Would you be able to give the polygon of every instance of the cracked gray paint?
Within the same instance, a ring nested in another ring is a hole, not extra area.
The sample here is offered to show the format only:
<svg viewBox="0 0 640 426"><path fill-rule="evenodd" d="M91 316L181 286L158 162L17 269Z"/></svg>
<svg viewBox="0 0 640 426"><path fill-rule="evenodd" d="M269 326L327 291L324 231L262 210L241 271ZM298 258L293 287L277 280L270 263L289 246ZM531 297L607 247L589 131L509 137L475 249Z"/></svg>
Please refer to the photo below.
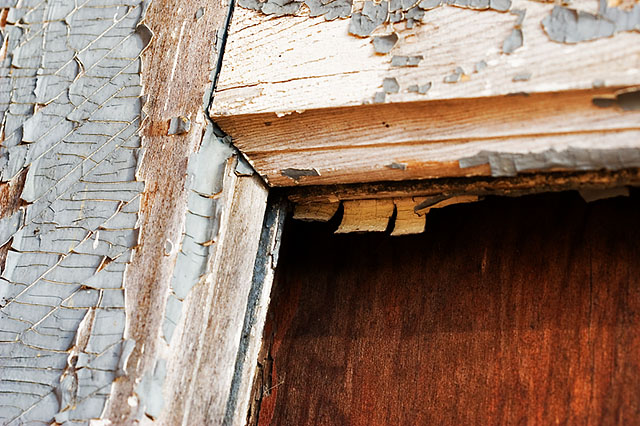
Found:
<svg viewBox="0 0 640 426"><path fill-rule="evenodd" d="M542 170L554 168L565 168L573 170L595 170L599 169L614 170L621 170L627 168L640 167L640 148L595 149L591 148L586 149L575 147L569 147L568 149L560 151L553 149L540 152L533 152L517 153L482 151L476 155L458 160L461 168L471 167L489 164L492 176L514 176L521 172L532 170Z"/></svg>
<svg viewBox="0 0 640 426"><path fill-rule="evenodd" d="M196 285L205 271L211 247L215 244L215 240L218 230L221 211L216 197L222 188L225 161L235 153L229 143L222 142L214 133L213 127L209 125L204 136L199 151L193 154L189 159L187 184L188 192L187 210L184 230L171 282L171 292L168 299L163 326L163 338L169 343L180 318L182 302L188 295L192 287Z"/></svg>
<svg viewBox="0 0 640 426"><path fill-rule="evenodd" d="M85 423L99 417L109 396L121 360L125 322L123 279L136 240L139 200L145 184L135 178L140 154L141 89L139 56L151 38L147 29L138 26L144 12L140 0L89 0L81 4L63 0L26 0L3 5L10 7L4 34L8 54L0 65L0 111L4 136L0 150L0 174L6 182L28 167L22 199L29 203L16 214L1 219L1 238L14 237L0 281L0 386L0 424L45 423Z"/></svg>
<svg viewBox="0 0 640 426"><path fill-rule="evenodd" d="M398 35L395 33L387 35L374 37L372 42L376 53L383 54L389 53L396 44L398 40Z"/></svg>
<svg viewBox="0 0 640 426"><path fill-rule="evenodd" d="M640 4L635 4L631 10L625 10L612 7L608 7L607 0L600 0L598 13L594 14L556 5L549 16L543 18L542 25L551 40L564 43L577 43L612 36L617 32L632 31L640 31Z"/></svg>
<svg viewBox="0 0 640 426"><path fill-rule="evenodd" d="M514 28L508 37L504 40L502 48L503 53L510 54L523 45L523 34L521 28Z"/></svg>
<svg viewBox="0 0 640 426"><path fill-rule="evenodd" d="M363 37L370 35L375 29L387 20L388 14L388 2L384 1L375 4L373 1L366 1L361 12L354 12L350 20L349 31L352 34Z"/></svg>

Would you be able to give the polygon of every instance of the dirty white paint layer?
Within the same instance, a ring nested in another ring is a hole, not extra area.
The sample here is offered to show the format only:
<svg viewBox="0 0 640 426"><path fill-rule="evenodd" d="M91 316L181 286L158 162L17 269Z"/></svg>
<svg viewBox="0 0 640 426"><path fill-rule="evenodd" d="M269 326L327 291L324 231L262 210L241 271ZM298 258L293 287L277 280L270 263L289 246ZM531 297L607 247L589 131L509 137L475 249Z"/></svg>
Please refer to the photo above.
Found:
<svg viewBox="0 0 640 426"><path fill-rule="evenodd" d="M28 203L19 214L0 219L1 239L13 238L0 281L0 424L86 423L101 416L115 377L127 367L120 362L123 350L130 352L131 342L125 345L124 274L137 238L138 205L144 184L135 178L140 152L141 93L139 56L151 38L147 29L139 24L144 14L141 0L24 0L0 5L11 8L2 37L7 43L6 56L0 66L0 108L4 137L0 151L0 169L3 182L11 179L24 169L29 169L21 198Z"/></svg>
<svg viewBox="0 0 640 426"><path fill-rule="evenodd" d="M210 248L215 242L218 232L221 208L218 201L218 195L222 190L223 175L227 159L235 153L228 140L220 139L214 134L213 126L209 125L205 133L200 148L196 153L192 154L189 160L187 185L188 189L188 200L184 230L171 283L171 293L168 300L163 327L163 338L169 343L180 317L182 301L186 298L192 287L196 285L205 271L209 256Z"/></svg>

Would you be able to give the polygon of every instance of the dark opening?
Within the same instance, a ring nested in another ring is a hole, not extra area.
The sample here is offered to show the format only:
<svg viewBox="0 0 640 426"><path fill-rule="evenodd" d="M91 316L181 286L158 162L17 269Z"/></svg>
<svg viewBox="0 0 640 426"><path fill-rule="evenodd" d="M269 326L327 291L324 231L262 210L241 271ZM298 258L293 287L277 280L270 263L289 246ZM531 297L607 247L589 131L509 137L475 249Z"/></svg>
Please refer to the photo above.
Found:
<svg viewBox="0 0 640 426"><path fill-rule="evenodd" d="M482 202L452 206L429 213L424 234L395 238L384 234L333 235L336 224L289 222L285 227L279 268L275 279L260 362L258 402L253 408L252 424L277 425L549 424L554 423L585 424L638 423L640 414L640 196L634 195L586 203L575 191L513 198L491 197Z"/></svg>

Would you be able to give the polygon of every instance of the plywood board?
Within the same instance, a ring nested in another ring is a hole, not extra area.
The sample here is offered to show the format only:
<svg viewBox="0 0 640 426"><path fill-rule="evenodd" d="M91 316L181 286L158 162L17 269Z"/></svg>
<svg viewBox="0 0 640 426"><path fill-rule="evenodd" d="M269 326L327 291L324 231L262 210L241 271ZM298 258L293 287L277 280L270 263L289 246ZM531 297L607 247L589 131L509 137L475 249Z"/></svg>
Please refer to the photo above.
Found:
<svg viewBox="0 0 640 426"><path fill-rule="evenodd" d="M596 424L635 423L638 411L640 320L634 313L640 308L640 272L637 218L640 208L637 195L586 204L576 192L517 198L497 198L431 212L425 234L392 239L378 234L333 235L326 225L295 223L284 237L281 270L278 275L264 339L262 393L250 425L294 425L517 424Z"/></svg>

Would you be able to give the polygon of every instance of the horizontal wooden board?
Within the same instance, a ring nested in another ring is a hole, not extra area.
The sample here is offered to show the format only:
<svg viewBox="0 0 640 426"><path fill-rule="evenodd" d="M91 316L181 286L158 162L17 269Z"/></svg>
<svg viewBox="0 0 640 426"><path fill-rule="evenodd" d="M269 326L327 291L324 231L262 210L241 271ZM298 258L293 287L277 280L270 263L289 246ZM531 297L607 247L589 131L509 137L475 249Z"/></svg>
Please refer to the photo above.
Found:
<svg viewBox="0 0 640 426"><path fill-rule="evenodd" d="M522 0L513 0L509 11L527 10L521 26L523 45L509 54L504 53L503 44L517 26L518 16L513 13L445 6L429 10L413 28L406 28L406 22L381 24L371 35L397 33L399 41L388 54L376 54L370 37L357 37L349 33L350 19L327 21L322 17L310 18L304 6L296 16L275 17L237 6L231 25L217 91L211 111L214 116L268 113L272 115L312 109L360 105L373 102L377 93L382 92L384 78L396 78L399 91L385 95L385 102L398 103L426 100L487 97L523 92L533 93L588 89L594 86L625 87L640 84L640 35L636 32L619 32L611 37L571 44L554 42L541 24L552 12L555 4ZM572 9L594 14L599 4L594 0L581 0L570 3ZM417 66L393 66L393 56L423 56ZM409 92L411 85L424 85L429 82L433 84L426 94ZM458 66L465 72L456 83L444 82ZM362 8L363 2L355 1L353 11Z"/></svg>
<svg viewBox="0 0 640 426"><path fill-rule="evenodd" d="M413 197L415 199L423 197L444 199L461 195L475 195L482 196L491 195L518 196L550 192L576 190L582 193L597 192L606 192L629 186L640 187L640 169L636 168L612 172L603 170L595 171L532 173L509 177L483 177L449 178L392 182L376 182L372 183L306 186L286 188L288 199L295 204L334 203L345 200L351 200Z"/></svg>
<svg viewBox="0 0 640 426"><path fill-rule="evenodd" d="M468 161L461 167L459 161L476 157L484 151L525 156L545 152L575 150L590 151L607 150L611 151L640 148L640 111L631 106L612 105L604 108L599 100L614 97L614 92L608 89L485 98L464 99L319 109L277 118L272 114L259 114L217 118L218 125L233 137L234 144L242 151L260 174L273 186L309 185L385 181L499 174L483 161ZM592 165L549 164L527 170L602 168L595 159ZM629 160L629 154L623 154L621 161Z"/></svg>

